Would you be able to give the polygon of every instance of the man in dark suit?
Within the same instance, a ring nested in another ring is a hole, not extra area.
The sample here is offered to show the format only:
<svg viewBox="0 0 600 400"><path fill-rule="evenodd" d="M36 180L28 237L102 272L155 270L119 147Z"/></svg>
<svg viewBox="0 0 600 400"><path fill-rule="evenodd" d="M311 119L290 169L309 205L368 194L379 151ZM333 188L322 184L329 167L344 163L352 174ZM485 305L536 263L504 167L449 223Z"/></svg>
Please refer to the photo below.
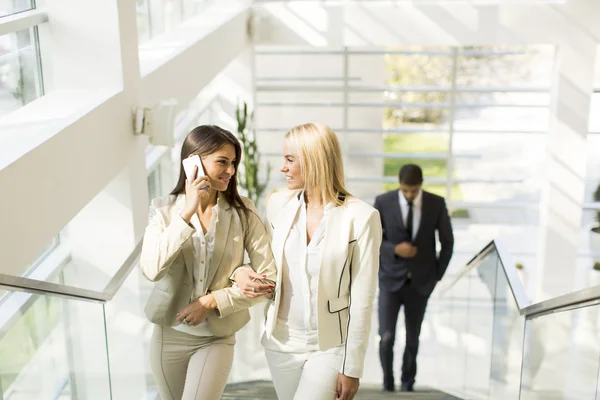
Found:
<svg viewBox="0 0 600 400"><path fill-rule="evenodd" d="M423 175L420 167L413 164L403 165L399 173L400 188L381 195L376 198L374 207L379 211L383 230L383 239L380 252L379 287L379 315L380 357L383 370L385 391L394 391L393 354L397 320L401 306L404 306L406 337L402 366L401 391L412 391L417 370L417 356L420 332L428 300L437 283L442 277L452 256L454 239L450 220L444 198L422 190ZM436 253L436 231L438 232L441 249L438 257Z"/></svg>

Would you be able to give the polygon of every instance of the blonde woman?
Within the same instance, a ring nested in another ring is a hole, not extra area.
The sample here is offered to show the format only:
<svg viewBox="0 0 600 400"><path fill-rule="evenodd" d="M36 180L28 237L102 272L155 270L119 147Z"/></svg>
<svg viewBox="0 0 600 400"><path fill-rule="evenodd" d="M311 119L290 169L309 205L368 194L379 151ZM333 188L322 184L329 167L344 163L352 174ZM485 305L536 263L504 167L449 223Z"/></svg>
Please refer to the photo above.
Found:
<svg viewBox="0 0 600 400"><path fill-rule="evenodd" d="M194 166L194 178L186 179L185 170L181 165L178 183L169 197L153 200L150 211L150 221L145 233L140 265L145 278L157 283L148 301L145 311L149 320L155 324L150 351L151 365L161 400L219 400L223 392L233 360L234 334L249 321L248 307L266 299L273 286L261 283L250 296L244 296L240 289L232 287L230 276L243 262L245 250L249 254L251 269L267 279L276 280L276 269L267 232L252 202L238 194L235 174L241 158L241 145L231 133L216 126L204 125L193 129L185 139L181 153L182 160L195 155L200 157L205 174L198 174L198 168Z"/></svg>
<svg viewBox="0 0 600 400"><path fill-rule="evenodd" d="M375 209L350 194L345 188L341 149L335 133L328 126L318 123L309 123L292 128L285 136L281 171L287 179L287 191L277 192L270 197L267 208L267 228L270 232L274 257L279 268L275 299L268 306L265 332L262 341L278 398L282 400L315 400L352 399L358 390L367 347L378 274L379 252L382 236L379 214ZM259 283L251 281L259 274L240 268L234 277L245 293L250 293L253 286L257 291Z"/></svg>

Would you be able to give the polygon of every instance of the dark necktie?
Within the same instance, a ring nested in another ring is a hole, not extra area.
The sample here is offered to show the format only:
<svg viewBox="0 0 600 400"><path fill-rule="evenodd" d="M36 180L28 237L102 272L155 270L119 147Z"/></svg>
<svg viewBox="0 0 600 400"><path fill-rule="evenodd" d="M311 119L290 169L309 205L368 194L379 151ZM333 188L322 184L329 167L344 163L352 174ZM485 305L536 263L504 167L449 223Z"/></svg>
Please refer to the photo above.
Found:
<svg viewBox="0 0 600 400"><path fill-rule="evenodd" d="M408 201L408 205L409 211L408 209L406 228L408 235L409 241L413 240L412 234L413 236L413 203L409 202Z"/></svg>

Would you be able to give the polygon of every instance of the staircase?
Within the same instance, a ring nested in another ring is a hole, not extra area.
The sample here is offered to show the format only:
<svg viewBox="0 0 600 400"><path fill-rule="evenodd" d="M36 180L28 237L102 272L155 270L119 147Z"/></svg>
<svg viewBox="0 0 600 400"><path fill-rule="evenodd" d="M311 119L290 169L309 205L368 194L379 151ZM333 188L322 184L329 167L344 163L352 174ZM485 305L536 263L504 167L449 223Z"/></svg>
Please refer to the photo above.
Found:
<svg viewBox="0 0 600 400"><path fill-rule="evenodd" d="M380 387L372 385L365 385L360 388L355 400L387 400L404 399L427 400L461 400L458 398L433 389L423 388L417 388L417 391L408 393L401 392L387 393L382 392ZM221 400L278 400L271 381L254 381L252 382L246 382L227 385Z"/></svg>

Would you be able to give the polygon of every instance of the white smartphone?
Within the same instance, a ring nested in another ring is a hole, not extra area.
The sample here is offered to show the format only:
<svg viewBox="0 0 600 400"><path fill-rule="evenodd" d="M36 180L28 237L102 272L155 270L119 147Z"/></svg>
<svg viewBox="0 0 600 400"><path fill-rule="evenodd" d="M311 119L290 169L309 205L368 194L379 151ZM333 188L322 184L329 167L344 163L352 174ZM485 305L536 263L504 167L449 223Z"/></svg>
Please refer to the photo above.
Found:
<svg viewBox="0 0 600 400"><path fill-rule="evenodd" d="M205 174L199 155L194 155L194 156L186 158L182 162L185 173L188 181L192 182L196 178L200 176L204 176ZM194 172L194 166L198 166L198 169L195 177L193 176ZM208 186L201 188L204 190L208 189Z"/></svg>

